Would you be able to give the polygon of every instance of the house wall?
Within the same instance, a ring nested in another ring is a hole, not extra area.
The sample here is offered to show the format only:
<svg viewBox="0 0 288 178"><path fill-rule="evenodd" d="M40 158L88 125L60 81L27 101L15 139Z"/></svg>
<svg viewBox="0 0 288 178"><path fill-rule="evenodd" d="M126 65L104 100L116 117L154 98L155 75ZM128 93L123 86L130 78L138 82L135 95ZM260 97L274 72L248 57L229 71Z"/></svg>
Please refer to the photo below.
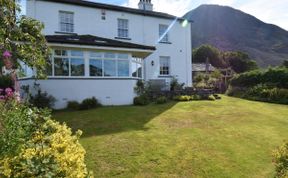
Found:
<svg viewBox="0 0 288 178"><path fill-rule="evenodd" d="M69 11L74 12L74 23L75 33L80 34L87 34L114 39L117 35L117 18L129 19L129 37L132 40L124 40L127 42L136 43L153 46L156 46L157 50L151 55L145 59L145 65L144 78L147 80L160 78L170 80L173 75L181 82L188 86L192 86L191 65L191 32L190 34L191 27L189 23L187 27L182 27L180 22L178 20L168 33L171 44L158 43L159 37L159 24L163 24L170 25L173 21L173 19L168 19L132 14L127 12L123 12L108 10L106 10L106 20L102 20L101 15L101 9L92 8L81 6L72 5L48 2L43 1L27 0L27 15L37 19L44 23L45 27L44 32L47 35L54 35L59 30L59 11ZM170 64L171 66L171 76L165 77L159 77L159 56L169 56L171 60ZM153 67L151 64L152 60L154 63Z"/></svg>
<svg viewBox="0 0 288 178"><path fill-rule="evenodd" d="M36 80L37 84L40 84L41 90L46 92L50 95L54 96L57 100L54 106L55 109L62 109L66 107L68 101L76 101L80 102L85 99L94 96L101 104L106 105L129 105L133 103L133 98L135 97L134 88L136 84L137 80L135 79L88 79L90 78L82 79L59 79L51 79L46 80ZM25 80L20 80L20 85L28 85L33 88L34 80L32 79L27 79ZM90 84L93 83L93 85Z"/></svg>

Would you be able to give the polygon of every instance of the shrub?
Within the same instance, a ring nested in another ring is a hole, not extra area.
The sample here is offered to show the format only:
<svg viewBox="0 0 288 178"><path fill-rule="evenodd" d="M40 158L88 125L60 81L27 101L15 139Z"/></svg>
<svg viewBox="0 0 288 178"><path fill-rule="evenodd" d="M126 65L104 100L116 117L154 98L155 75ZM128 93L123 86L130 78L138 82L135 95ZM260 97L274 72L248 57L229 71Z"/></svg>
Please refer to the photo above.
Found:
<svg viewBox="0 0 288 178"><path fill-rule="evenodd" d="M214 98L218 100L222 98L217 94L213 94L214 97L216 97Z"/></svg>
<svg viewBox="0 0 288 178"><path fill-rule="evenodd" d="M95 97L90 98L84 99L80 105L79 109L83 110L95 108L99 106L100 106L100 105Z"/></svg>
<svg viewBox="0 0 288 178"><path fill-rule="evenodd" d="M82 132L78 131L75 135L72 135L71 129L66 126L54 121L50 119L50 113L46 110L40 110L36 108L31 108L15 101L9 101L7 102L0 102L1 113L0 118L1 127L0 132L0 177L84 177L89 177L84 161L85 151L79 142L79 138Z"/></svg>
<svg viewBox="0 0 288 178"><path fill-rule="evenodd" d="M273 153L273 161L275 165L276 169L276 177L281 178L287 178L288 176L288 142L286 142L276 150Z"/></svg>
<svg viewBox="0 0 288 178"><path fill-rule="evenodd" d="M148 105L150 101L149 102L149 97L146 95L142 95L135 97L133 101L134 105L138 105L143 106L144 105Z"/></svg>
<svg viewBox="0 0 288 178"><path fill-rule="evenodd" d="M162 96L156 99L156 101L157 104L162 104L167 103L168 100L167 99L165 96Z"/></svg>
<svg viewBox="0 0 288 178"><path fill-rule="evenodd" d="M213 101L217 99L212 95L209 95L208 97L208 101L209 100Z"/></svg>
<svg viewBox="0 0 288 178"><path fill-rule="evenodd" d="M191 98L193 100L201 100L201 96L196 94L194 95L192 95Z"/></svg>
<svg viewBox="0 0 288 178"><path fill-rule="evenodd" d="M67 109L72 110L76 110L80 109L80 105L79 102L75 101L69 101L67 104Z"/></svg>
<svg viewBox="0 0 288 178"><path fill-rule="evenodd" d="M13 82L10 76L6 75L2 75L2 77L0 74L0 88L4 89L7 88L13 88Z"/></svg>
<svg viewBox="0 0 288 178"><path fill-rule="evenodd" d="M38 108L52 108L56 100L52 95L48 95L48 93L46 92L42 92L42 91L40 88L37 92L37 94L33 96L34 95L30 95L29 102L29 103Z"/></svg>
<svg viewBox="0 0 288 178"><path fill-rule="evenodd" d="M181 95L179 96L175 96L173 99L177 101L189 101L193 98L191 96L185 95Z"/></svg>
<svg viewBox="0 0 288 178"><path fill-rule="evenodd" d="M171 80L170 85L170 90L172 91L179 90L183 89L183 88L185 84L183 83L179 83L177 78L173 77Z"/></svg>

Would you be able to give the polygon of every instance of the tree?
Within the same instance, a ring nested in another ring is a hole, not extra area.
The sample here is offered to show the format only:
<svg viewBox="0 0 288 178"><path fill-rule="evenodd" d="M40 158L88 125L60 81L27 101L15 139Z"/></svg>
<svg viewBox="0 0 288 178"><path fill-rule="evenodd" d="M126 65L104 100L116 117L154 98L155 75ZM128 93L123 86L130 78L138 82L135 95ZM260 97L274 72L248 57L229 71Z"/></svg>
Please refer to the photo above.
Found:
<svg viewBox="0 0 288 178"><path fill-rule="evenodd" d="M288 67L288 60L284 60L282 64L282 66L286 67L287 69Z"/></svg>
<svg viewBox="0 0 288 178"><path fill-rule="evenodd" d="M244 72L253 70L258 69L258 67L255 61L250 59L248 55L248 54L241 52L228 52L224 53L224 58L225 60L233 70L237 73L242 73Z"/></svg>
<svg viewBox="0 0 288 178"><path fill-rule="evenodd" d="M221 52L216 48L210 45L203 45L193 50L193 63L206 63L207 58L209 62L210 63L215 67L223 68L226 67L227 64L225 62L222 58L221 56Z"/></svg>
<svg viewBox="0 0 288 178"><path fill-rule="evenodd" d="M17 68L20 66L17 60L20 60L30 67L36 70L37 74L36 77L40 78L45 77L47 63L46 62L49 56L49 49L45 37L41 33L44 27L44 25L38 21L28 17L24 16L20 16L20 10L19 6L15 1L9 0L1 0L0 3L0 54L2 54L8 51L12 54L11 59L13 64L13 68ZM0 62L0 67L4 64Z"/></svg>

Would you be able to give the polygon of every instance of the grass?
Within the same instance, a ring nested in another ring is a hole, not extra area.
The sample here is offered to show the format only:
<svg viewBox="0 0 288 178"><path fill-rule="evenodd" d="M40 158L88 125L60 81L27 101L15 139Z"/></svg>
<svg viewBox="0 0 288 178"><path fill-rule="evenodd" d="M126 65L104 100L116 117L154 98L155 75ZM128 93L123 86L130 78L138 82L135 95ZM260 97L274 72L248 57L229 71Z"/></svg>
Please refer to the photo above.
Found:
<svg viewBox="0 0 288 178"><path fill-rule="evenodd" d="M221 178L230 177L273 177L274 171L271 153L278 146L288 137L288 106L258 102L222 96L222 100L214 101L171 102L163 105L157 105L153 104L143 107L130 106L104 107L93 110L72 112L58 112L54 114L54 118L65 122L74 129L81 129L84 133L80 141L87 151L87 162L89 169L93 170L95 177L194 177L217 177Z"/></svg>

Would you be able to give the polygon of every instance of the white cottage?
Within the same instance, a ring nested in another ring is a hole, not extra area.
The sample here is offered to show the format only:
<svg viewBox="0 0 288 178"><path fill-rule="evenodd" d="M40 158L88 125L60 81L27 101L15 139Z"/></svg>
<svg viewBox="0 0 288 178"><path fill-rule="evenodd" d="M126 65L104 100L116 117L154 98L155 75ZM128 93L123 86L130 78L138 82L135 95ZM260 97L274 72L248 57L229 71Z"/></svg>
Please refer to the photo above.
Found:
<svg viewBox="0 0 288 178"><path fill-rule="evenodd" d="M179 81L187 86L192 86L191 51L191 24L184 19L167 14L153 11L153 6L150 0L140 0L138 9L79 0L27 0L27 15L44 23L45 27L44 32L49 45L53 51L51 59L52 66L48 68L48 79L38 81L42 90L46 91L57 99L54 107L58 109L66 107L67 101L75 100L79 102L86 98L94 96L104 105L121 105L132 104L133 100L135 96L134 89L137 80L142 79L146 81L153 80L163 80L168 86L172 77L176 77ZM33 85L34 81L33 76L28 76L20 80L22 85ZM27 70L27 75L32 73Z"/></svg>

